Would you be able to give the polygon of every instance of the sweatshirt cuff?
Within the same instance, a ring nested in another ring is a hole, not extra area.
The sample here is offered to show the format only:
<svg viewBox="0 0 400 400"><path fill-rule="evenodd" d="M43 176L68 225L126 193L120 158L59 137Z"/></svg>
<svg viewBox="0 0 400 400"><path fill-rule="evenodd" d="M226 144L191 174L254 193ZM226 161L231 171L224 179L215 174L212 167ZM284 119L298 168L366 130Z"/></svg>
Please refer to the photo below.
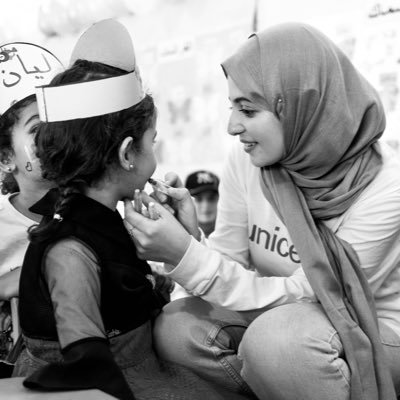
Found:
<svg viewBox="0 0 400 400"><path fill-rule="evenodd" d="M210 278L213 274L213 271L207 271L207 268L210 268L208 253L212 251L202 243L198 242L194 237L192 237L189 245L183 257L177 266L165 274L185 288L187 292L197 296L201 292L203 287L208 284Z"/></svg>

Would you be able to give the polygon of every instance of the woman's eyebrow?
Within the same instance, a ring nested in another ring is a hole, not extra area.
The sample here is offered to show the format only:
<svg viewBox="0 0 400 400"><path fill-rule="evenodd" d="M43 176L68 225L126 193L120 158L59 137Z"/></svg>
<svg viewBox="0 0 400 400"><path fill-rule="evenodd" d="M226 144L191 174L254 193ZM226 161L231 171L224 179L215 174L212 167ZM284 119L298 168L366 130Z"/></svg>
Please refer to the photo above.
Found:
<svg viewBox="0 0 400 400"><path fill-rule="evenodd" d="M244 101L249 102L250 102L252 101L247 98L243 97L236 97L238 98L234 98L232 101L229 97L229 100L236 104Z"/></svg>

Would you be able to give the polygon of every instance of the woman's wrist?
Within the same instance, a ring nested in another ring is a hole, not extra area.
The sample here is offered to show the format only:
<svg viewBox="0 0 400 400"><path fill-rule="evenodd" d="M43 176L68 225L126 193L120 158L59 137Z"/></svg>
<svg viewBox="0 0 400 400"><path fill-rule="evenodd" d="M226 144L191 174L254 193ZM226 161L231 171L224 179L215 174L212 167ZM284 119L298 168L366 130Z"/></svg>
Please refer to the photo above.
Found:
<svg viewBox="0 0 400 400"><path fill-rule="evenodd" d="M174 266L178 265L186 253L186 252L190 245L191 239L192 236L186 233L186 234L181 237L178 242L178 246L175 247L175 250L170 252L170 254L169 258L165 262L173 266Z"/></svg>

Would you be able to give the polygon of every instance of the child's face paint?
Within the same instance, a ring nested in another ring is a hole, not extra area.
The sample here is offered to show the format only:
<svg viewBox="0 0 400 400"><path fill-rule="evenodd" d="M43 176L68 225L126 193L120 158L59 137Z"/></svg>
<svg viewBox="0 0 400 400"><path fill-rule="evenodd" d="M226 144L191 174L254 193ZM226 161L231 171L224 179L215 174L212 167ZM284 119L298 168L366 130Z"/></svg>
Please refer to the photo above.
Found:
<svg viewBox="0 0 400 400"><path fill-rule="evenodd" d="M28 171L33 171L33 169L40 167L40 161L38 157L36 156L35 151L35 147L33 143L27 143L24 147L25 152L28 160L25 169Z"/></svg>
<svg viewBox="0 0 400 400"><path fill-rule="evenodd" d="M36 134L37 128L40 122L36 102L33 102L22 110L20 112L20 116L18 122L13 126L12 136L14 156L14 162L16 166L16 173L25 174L31 179L41 179L40 160L36 157L35 150L34 139Z"/></svg>

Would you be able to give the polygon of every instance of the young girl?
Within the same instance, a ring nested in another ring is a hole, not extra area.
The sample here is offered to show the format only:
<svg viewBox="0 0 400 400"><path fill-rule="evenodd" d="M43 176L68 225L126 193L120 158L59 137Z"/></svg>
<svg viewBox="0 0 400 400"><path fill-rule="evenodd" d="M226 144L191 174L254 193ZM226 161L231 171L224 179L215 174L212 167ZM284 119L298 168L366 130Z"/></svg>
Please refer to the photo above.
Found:
<svg viewBox="0 0 400 400"><path fill-rule="evenodd" d="M43 48L30 43L9 43L0 47L1 62L0 62L3 78L0 88L0 155L1 189L2 196L0 200L0 359L0 377L6 367L3 362L9 365L15 361L15 355L11 350L18 337L18 325L16 299L18 292L20 269L28 243L27 228L40 221L41 216L28 209L43 196L51 186L50 182L42 178L39 164L34 155L34 139L39 121L35 95L35 85L48 83L53 76L63 68L60 61L52 54Z"/></svg>
<svg viewBox="0 0 400 400"><path fill-rule="evenodd" d="M209 248L196 241L170 214L157 205L161 218L152 221L137 213L126 202L126 214L140 256L174 265L169 275L196 297L182 299L167 305L156 322L155 341L160 356L188 366L204 377L230 386L233 391L245 390L248 384L260 399L294 400L395 399L395 391L400 392L400 165L394 155L378 141L385 128L385 116L379 96L334 43L311 26L293 23L276 26L254 35L231 57L223 63L232 109L227 132L240 140L231 155L222 175L216 229L209 239ZM181 189L170 189L169 194L182 200L175 202L176 214L184 226L189 227L190 197ZM176 349L183 347L193 356L182 356ZM198 239L199 233L192 228L188 231ZM178 325L186 327L178 332L173 328Z"/></svg>
<svg viewBox="0 0 400 400"><path fill-rule="evenodd" d="M54 78L50 85L39 90L39 107L44 124L40 127L36 142L44 176L57 184L60 196L53 209L53 201L45 198L34 207L46 216L39 225L30 231L30 242L21 272L19 311L22 331L26 347L16 366L16 375L29 375L24 383L27 387L46 390L65 390L97 388L120 399L179 399L222 398L190 371L173 364L160 363L152 348L152 321L161 306L149 265L137 257L135 248L116 208L118 201L127 198L132 199L136 189L142 189L156 168L153 146L156 139L156 111L152 98L143 92L128 31L115 21L109 20L93 25L79 40L72 57L72 66ZM108 65L95 60L107 61Z"/></svg>

